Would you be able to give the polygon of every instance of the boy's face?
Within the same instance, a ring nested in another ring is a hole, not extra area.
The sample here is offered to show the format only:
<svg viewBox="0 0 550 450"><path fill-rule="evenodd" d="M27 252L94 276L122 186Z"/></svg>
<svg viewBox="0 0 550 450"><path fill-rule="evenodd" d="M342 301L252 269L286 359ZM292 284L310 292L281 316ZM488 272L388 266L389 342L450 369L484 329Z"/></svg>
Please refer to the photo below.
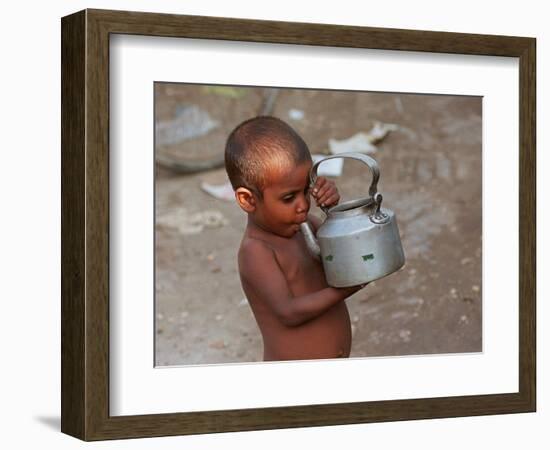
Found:
<svg viewBox="0 0 550 450"><path fill-rule="evenodd" d="M253 214L255 222L263 229L283 237L292 237L300 228L300 223L305 222L310 206L309 189L309 172L312 166L312 162L306 162L287 170L283 170L270 175L268 184L263 191L263 198L258 200Z"/></svg>

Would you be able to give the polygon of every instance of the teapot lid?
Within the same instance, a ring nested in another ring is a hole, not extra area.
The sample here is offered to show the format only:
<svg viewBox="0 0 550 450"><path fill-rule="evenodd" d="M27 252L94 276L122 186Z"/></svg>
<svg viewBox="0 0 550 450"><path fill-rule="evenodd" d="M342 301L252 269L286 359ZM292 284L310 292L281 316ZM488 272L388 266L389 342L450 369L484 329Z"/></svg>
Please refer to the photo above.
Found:
<svg viewBox="0 0 550 450"><path fill-rule="evenodd" d="M390 217L387 212L381 211L381 205L383 197L380 193L376 193L373 197L358 199L345 202L339 205L334 206L326 211L327 216L336 218L339 217L347 217L365 214L365 213L369 215L372 222L378 224L383 224L389 221Z"/></svg>
<svg viewBox="0 0 550 450"><path fill-rule="evenodd" d="M339 204L332 207L327 210L327 214L348 212L352 210L364 207L370 207L375 203L373 197L368 197L366 198L356 199Z"/></svg>

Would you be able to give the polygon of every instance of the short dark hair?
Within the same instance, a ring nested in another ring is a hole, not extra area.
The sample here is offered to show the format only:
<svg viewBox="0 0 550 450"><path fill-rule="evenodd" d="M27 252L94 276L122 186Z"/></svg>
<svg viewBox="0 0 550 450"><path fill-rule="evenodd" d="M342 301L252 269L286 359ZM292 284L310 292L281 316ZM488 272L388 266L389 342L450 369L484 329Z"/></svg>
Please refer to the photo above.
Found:
<svg viewBox="0 0 550 450"><path fill-rule="evenodd" d="M269 172L275 168L281 168L291 165L295 166L305 162L311 161L311 156L307 145L294 129L280 119L270 116L258 116L243 122L232 131L227 140L225 150L225 165L228 176L234 190L241 186L255 191L260 197L268 182Z"/></svg>

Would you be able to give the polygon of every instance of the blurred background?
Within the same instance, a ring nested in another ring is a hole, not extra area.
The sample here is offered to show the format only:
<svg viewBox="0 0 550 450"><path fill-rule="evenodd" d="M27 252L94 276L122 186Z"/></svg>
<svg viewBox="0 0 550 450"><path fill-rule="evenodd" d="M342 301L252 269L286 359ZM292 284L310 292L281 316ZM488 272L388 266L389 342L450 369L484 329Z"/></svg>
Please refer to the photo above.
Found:
<svg viewBox="0 0 550 450"><path fill-rule="evenodd" d="M373 156L379 164L381 175L378 188L384 197L383 206L396 212L406 258L404 269L373 283L346 300L351 317L353 337L351 357L415 355L482 351L482 208L482 97L246 87L156 83L155 88L155 326L155 363L159 366L262 361L262 338L240 284L236 256L247 218L235 203L223 166L223 150L228 133L241 122L258 114L270 114L285 120L303 137L315 158L348 151L359 151ZM347 159L341 166L325 163L326 175L335 180L343 201L367 196L370 177L368 166ZM323 219L323 212L312 205L312 213Z"/></svg>

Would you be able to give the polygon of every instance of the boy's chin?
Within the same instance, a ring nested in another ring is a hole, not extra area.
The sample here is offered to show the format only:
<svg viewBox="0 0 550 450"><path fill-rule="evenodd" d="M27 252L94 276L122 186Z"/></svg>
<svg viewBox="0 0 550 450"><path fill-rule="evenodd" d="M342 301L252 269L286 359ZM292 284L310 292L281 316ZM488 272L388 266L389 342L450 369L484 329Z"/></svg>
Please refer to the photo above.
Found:
<svg viewBox="0 0 550 450"><path fill-rule="evenodd" d="M285 234L285 237L293 237L296 233L300 231L300 225L298 224L292 224Z"/></svg>
<svg viewBox="0 0 550 450"><path fill-rule="evenodd" d="M280 237L289 238L293 237L296 233L300 231L300 224L292 223L287 225L283 224L276 224L278 225L272 224L256 224L263 230Z"/></svg>
<svg viewBox="0 0 550 450"><path fill-rule="evenodd" d="M294 236L296 233L300 231L300 226L295 224L293 224L288 227L278 229L274 230L270 230L272 233L278 236L286 238L290 238Z"/></svg>

